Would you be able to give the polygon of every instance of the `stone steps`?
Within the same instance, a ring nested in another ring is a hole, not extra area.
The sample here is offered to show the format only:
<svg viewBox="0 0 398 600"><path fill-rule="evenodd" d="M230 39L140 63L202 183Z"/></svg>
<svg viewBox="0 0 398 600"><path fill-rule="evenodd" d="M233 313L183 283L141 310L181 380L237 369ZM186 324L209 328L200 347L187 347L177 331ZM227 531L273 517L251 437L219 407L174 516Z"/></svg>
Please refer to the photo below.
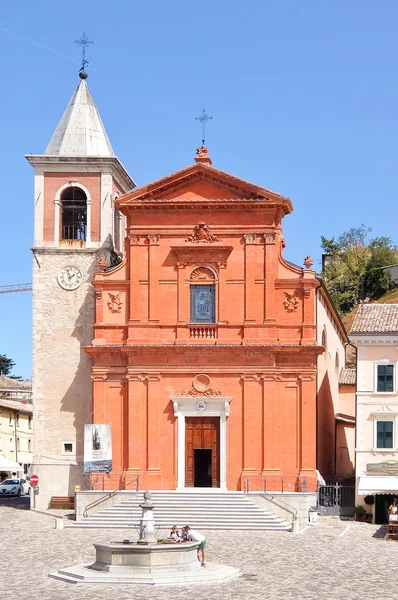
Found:
<svg viewBox="0 0 398 600"><path fill-rule="evenodd" d="M158 491L152 492L152 500L155 506L154 512L156 528L169 530L175 523L180 527L186 524L201 530L291 530L291 523L287 522L253 502L241 492L209 492L196 490L187 492L171 491ZM66 527L92 528L107 528L118 529L138 527L141 511L140 505L144 500L141 492L98 512L87 516L83 521L67 524Z"/></svg>

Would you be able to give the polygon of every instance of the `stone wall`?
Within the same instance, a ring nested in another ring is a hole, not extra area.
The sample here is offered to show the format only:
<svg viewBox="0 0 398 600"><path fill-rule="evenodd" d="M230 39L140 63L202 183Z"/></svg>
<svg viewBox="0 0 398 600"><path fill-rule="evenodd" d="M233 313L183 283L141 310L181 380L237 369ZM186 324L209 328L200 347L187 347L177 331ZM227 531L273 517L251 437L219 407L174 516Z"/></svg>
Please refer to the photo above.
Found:
<svg viewBox="0 0 398 600"><path fill-rule="evenodd" d="M75 484L82 484L83 440L83 424L91 421L92 410L91 369L90 358L82 348L92 342L92 325L94 318L94 292L90 282L92 278L97 258L96 250L55 249L34 250L33 267L33 377L34 419L33 464L31 470L40 476L40 492L37 498L36 508L47 508L51 496L73 495ZM83 282L77 290L67 291L60 287L56 278L60 269L67 265L77 266L83 274ZM72 452L66 451L64 443L72 443Z"/></svg>
<svg viewBox="0 0 398 600"><path fill-rule="evenodd" d="M317 492L307 493L277 493L269 494L250 492L248 495L250 500L267 510L275 514L289 522L293 522L293 516L296 509L297 513L297 518L300 527L306 526L309 521L309 509L317 505Z"/></svg>

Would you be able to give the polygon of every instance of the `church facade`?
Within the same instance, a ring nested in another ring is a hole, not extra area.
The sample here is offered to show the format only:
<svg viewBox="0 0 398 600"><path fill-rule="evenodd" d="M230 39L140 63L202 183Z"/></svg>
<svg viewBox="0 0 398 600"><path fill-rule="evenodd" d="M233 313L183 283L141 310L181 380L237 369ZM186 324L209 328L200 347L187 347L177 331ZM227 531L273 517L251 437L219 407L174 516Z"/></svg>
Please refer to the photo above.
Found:
<svg viewBox="0 0 398 600"><path fill-rule="evenodd" d="M318 282L308 257L304 269L283 259L282 218L293 210L289 199L213 168L207 149L199 148L193 165L117 199L117 206L128 219L124 261L112 270L95 274L96 312L93 344L85 349L93 357L93 409L95 422L111 422L114 442L114 473L107 478L108 488L113 489L122 473L126 480L140 474L141 487L152 489L183 489L187 487L218 487L225 490L241 490L247 480L255 487L281 490L282 484L291 491L316 489L317 358L324 350L318 345L315 310Z"/></svg>
<svg viewBox="0 0 398 600"><path fill-rule="evenodd" d="M198 148L194 164L139 189L114 154L82 72L82 78L44 154L26 157L35 169L35 232L33 250L33 338L34 454L32 471L39 475L40 489L35 506L46 507L53 496L72 496L77 486L111 490L126 487L139 476L141 489L219 488L223 490L260 489L294 491L317 490L316 463L330 465L335 451L321 434L334 418L333 411L324 412L321 432L317 416L325 401L337 393L338 370L329 378L330 360L322 361L322 387L318 375L319 361L325 356L324 339L326 329L343 366L346 335L308 256L302 268L283 259L282 219L293 211L290 199L216 169L205 147ZM84 429L85 424L112 425L112 470L100 477L83 473ZM334 392L326 382L336 381Z"/></svg>

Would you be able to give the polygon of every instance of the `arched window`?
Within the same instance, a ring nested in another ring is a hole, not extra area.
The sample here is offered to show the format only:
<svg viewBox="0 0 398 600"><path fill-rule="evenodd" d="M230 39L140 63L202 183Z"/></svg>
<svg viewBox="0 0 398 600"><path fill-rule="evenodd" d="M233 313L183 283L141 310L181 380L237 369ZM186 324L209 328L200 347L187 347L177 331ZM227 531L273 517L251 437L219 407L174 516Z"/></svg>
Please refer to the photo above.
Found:
<svg viewBox="0 0 398 600"><path fill-rule="evenodd" d="M85 193L82 189L72 186L64 190L61 196L62 226L61 231L63 240L86 240L87 232L87 198Z"/></svg>
<svg viewBox="0 0 398 600"><path fill-rule="evenodd" d="M190 319L191 323L215 323L216 318L215 303L215 283L214 285L215 275L211 269L204 267L197 267L192 271L190 279L192 283L190 285Z"/></svg>
<svg viewBox="0 0 398 600"><path fill-rule="evenodd" d="M322 339L321 344L324 348L326 352L327 350L327 338L326 329L325 326L322 332Z"/></svg>

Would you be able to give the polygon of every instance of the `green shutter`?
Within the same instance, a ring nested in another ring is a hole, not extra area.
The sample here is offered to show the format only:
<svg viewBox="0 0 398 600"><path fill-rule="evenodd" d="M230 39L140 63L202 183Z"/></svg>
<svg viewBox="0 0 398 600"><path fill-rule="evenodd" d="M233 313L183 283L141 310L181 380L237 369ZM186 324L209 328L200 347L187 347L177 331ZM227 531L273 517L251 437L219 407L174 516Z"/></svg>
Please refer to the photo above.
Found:
<svg viewBox="0 0 398 600"><path fill-rule="evenodd" d="M393 448L393 421L377 421L377 448Z"/></svg>
<svg viewBox="0 0 398 600"><path fill-rule="evenodd" d="M377 392L393 392L394 370L394 365L377 365Z"/></svg>

